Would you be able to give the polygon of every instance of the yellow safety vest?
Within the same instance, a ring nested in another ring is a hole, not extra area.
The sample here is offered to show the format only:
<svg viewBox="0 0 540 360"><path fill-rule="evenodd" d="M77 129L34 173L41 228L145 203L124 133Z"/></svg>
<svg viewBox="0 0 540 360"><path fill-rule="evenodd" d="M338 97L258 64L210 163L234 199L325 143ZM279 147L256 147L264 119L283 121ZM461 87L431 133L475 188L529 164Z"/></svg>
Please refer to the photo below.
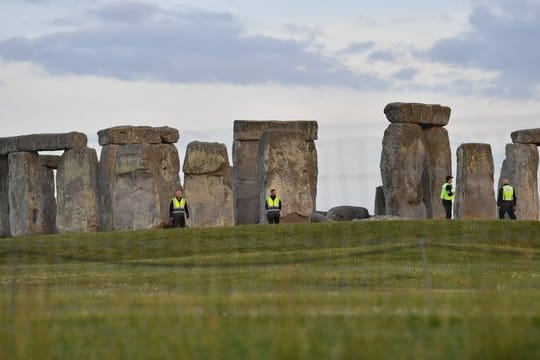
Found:
<svg viewBox="0 0 540 360"><path fill-rule="evenodd" d="M279 213L279 207L280 199L277 195L273 200L269 195L266 199L266 202L268 207L267 212L273 212L278 211Z"/></svg>
<svg viewBox="0 0 540 360"><path fill-rule="evenodd" d="M448 193L446 190L446 186L452 184L446 183L444 184L443 185L441 191L440 198L444 200L453 200L454 198L454 194L452 195L448 195Z"/></svg>
<svg viewBox="0 0 540 360"><path fill-rule="evenodd" d="M501 188L503 189L502 198L503 201L512 201L513 199L514 190L512 186L510 185L505 185Z"/></svg>
<svg viewBox="0 0 540 360"><path fill-rule="evenodd" d="M184 211L185 206L186 202L184 198L183 198L179 201L175 196L172 200L173 204L173 212L176 213L183 213Z"/></svg>

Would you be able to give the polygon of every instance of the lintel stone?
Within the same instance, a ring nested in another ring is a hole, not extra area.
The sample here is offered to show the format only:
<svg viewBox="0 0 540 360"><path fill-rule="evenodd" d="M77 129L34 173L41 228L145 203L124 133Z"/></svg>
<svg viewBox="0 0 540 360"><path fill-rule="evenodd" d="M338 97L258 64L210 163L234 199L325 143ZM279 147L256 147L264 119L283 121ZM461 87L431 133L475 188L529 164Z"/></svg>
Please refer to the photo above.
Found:
<svg viewBox="0 0 540 360"><path fill-rule="evenodd" d="M511 133L511 136L513 143L520 144L533 144L540 147L540 127L535 129L519 130Z"/></svg>
<svg viewBox="0 0 540 360"><path fill-rule="evenodd" d="M77 132L70 132L68 133L44 134L37 134L0 138L0 155L6 155L10 153L23 151L27 152L44 151L69 150L69 149L82 148L87 146L87 137L85 134Z"/></svg>
<svg viewBox="0 0 540 360"><path fill-rule="evenodd" d="M303 121L302 120L296 121L267 121L245 120L234 120L234 140L255 141L260 140L264 130L286 130L299 131L305 140L317 140L318 132L318 125L316 121L307 120Z"/></svg>

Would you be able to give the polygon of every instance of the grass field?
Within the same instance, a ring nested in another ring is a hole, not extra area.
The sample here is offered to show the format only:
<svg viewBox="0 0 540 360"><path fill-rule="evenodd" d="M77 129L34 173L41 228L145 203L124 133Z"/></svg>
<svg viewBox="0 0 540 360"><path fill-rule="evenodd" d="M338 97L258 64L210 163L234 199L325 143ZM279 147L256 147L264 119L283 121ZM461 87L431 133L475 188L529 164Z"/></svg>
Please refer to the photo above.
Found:
<svg viewBox="0 0 540 360"><path fill-rule="evenodd" d="M540 358L540 223L521 221L387 221L237 227L54 235L0 239L0 359L64 358L69 359L357 359L370 358L425 359L521 359Z"/></svg>

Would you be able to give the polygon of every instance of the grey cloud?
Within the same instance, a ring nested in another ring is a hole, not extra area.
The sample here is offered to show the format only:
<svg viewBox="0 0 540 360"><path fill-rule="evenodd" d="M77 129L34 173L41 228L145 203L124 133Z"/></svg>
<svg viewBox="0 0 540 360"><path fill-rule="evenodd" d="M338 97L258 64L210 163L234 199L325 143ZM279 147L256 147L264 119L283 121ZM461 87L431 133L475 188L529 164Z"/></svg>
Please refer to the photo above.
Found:
<svg viewBox="0 0 540 360"><path fill-rule="evenodd" d="M396 56L392 51L386 50L378 50L373 52L369 55L369 59L372 60L376 61L395 62L396 60Z"/></svg>
<svg viewBox="0 0 540 360"><path fill-rule="evenodd" d="M416 74L420 71L414 68L408 67L400 70L392 75L392 78L397 80L408 81L412 80Z"/></svg>
<svg viewBox="0 0 540 360"><path fill-rule="evenodd" d="M50 72L56 74L71 74L94 75L131 80L151 80L173 82L207 82L245 84L275 83L285 85L327 85L369 89L383 88L386 84L377 76L367 73L359 74L348 69L336 59L311 50L311 43L260 36L246 35L240 23L230 14L191 10L185 13L165 11L154 7L146 8L151 16L141 18L145 4L124 2L97 10L93 13L103 20L98 26L71 32L59 32L36 38L11 38L0 42L0 57L8 61L30 61L41 65ZM130 4L135 4L133 12L123 16L119 10ZM136 20L126 22L130 18Z"/></svg>
<svg viewBox="0 0 540 360"><path fill-rule="evenodd" d="M159 7L151 4L133 1L123 1L112 3L102 8L88 10L88 13L104 21L123 22L137 22L149 19L162 13Z"/></svg>
<svg viewBox="0 0 540 360"><path fill-rule="evenodd" d="M369 50L373 48L377 44L373 41L367 41L365 42L357 42L349 44L348 46L340 51L340 53L345 54L359 54L364 53Z"/></svg>
<svg viewBox="0 0 540 360"><path fill-rule="evenodd" d="M500 2L498 7L479 7L474 10L469 19L470 30L455 37L441 40L434 44L427 55L432 60L457 66L463 66L497 72L498 76L485 91L488 96L509 97L529 97L533 95L536 87L540 84L540 48L536 45L540 36L540 4L522 0L509 2L505 1Z"/></svg>

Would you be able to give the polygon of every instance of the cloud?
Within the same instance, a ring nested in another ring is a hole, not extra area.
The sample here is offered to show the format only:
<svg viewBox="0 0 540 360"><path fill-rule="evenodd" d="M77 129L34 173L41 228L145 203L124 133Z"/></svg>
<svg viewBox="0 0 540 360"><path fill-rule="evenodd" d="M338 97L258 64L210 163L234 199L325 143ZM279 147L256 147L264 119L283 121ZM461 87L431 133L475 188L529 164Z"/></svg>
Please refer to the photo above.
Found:
<svg viewBox="0 0 540 360"><path fill-rule="evenodd" d="M392 78L398 80L405 81L409 81L413 79L415 75L419 73L418 69L409 67L407 67L398 71L392 75Z"/></svg>
<svg viewBox="0 0 540 360"><path fill-rule="evenodd" d="M373 41L368 41L364 42L355 42L350 44L345 48L340 51L341 54L361 54L375 47L376 43Z"/></svg>
<svg viewBox="0 0 540 360"><path fill-rule="evenodd" d="M377 61L392 62L396 62L396 56L392 51L386 50L378 50L373 52L369 55L369 59L372 60Z"/></svg>
<svg viewBox="0 0 540 360"><path fill-rule="evenodd" d="M497 97L512 97L517 98L534 96L540 83L540 48L536 46L540 33L540 4L532 1L502 1L489 7L481 6L474 9L469 19L469 30L454 37L440 40L434 44L427 54L431 60L459 67L477 68L487 71L492 71L498 74L484 91L486 95Z"/></svg>
<svg viewBox="0 0 540 360"><path fill-rule="evenodd" d="M66 31L53 33L33 39L18 37L0 41L0 57L8 61L24 61L39 64L52 74L69 74L92 75L128 80L143 80L180 83L192 83L273 84L290 85L338 86L365 89L377 89L385 86L384 81L372 74L354 72L334 58L312 49L312 42L277 38L260 35L247 35L241 23L232 14L189 9L173 11L140 2L119 2L92 10L86 14L98 20L97 25L74 31Z"/></svg>

